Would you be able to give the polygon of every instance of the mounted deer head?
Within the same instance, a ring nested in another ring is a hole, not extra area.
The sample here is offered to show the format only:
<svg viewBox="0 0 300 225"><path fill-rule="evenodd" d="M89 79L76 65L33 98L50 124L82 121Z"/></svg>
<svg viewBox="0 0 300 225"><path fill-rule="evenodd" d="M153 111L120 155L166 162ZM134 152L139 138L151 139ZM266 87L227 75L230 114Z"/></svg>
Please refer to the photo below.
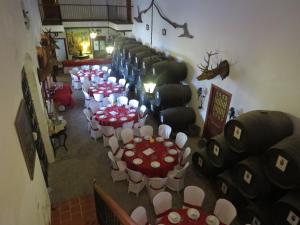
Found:
<svg viewBox="0 0 300 225"><path fill-rule="evenodd" d="M222 59L218 62L216 67L212 68L214 67L210 66L210 60L211 56L217 55L220 53L216 52L207 52L207 57L208 58L204 57L204 62L207 64L205 65L200 64L198 67L200 68L202 72L197 78L199 80L208 80L212 79L217 76L220 75L222 79L225 79L229 74L229 64L227 60L222 60Z"/></svg>

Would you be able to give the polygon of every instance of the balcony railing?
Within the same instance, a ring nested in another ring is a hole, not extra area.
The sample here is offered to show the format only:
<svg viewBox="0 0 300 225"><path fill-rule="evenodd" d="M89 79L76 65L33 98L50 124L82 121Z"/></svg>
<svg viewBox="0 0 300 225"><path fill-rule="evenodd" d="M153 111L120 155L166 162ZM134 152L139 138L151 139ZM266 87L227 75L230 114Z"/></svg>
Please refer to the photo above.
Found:
<svg viewBox="0 0 300 225"><path fill-rule="evenodd" d="M41 17L43 24L60 24L64 21L110 21L120 23L131 23L131 15L128 15L128 13L131 9L131 5L128 11L128 6L116 5L103 5L91 4L93 5L87 4L41 4L39 5Z"/></svg>

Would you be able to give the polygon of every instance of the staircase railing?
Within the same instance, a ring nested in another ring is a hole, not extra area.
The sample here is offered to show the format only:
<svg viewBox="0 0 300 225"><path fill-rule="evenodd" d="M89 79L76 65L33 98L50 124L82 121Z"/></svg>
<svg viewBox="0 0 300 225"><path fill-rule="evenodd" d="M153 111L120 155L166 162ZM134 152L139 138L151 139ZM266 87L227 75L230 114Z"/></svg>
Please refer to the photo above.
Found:
<svg viewBox="0 0 300 225"><path fill-rule="evenodd" d="M120 207L110 196L97 185L95 181L94 182L94 194L96 210L97 217L99 225L137 225L130 217L125 210Z"/></svg>

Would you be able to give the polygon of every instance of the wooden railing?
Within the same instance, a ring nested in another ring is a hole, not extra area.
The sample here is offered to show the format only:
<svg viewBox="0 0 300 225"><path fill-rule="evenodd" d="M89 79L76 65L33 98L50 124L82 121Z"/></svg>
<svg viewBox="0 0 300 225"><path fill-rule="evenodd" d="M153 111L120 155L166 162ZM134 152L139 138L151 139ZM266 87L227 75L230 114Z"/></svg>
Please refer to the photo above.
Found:
<svg viewBox="0 0 300 225"><path fill-rule="evenodd" d="M43 24L47 23L52 21L60 23L63 21L112 21L122 23L131 23L131 17L129 17L128 13L131 9L131 6L115 5L81 4L41 4L39 5L41 17ZM129 6L130 10L127 10Z"/></svg>
<svg viewBox="0 0 300 225"><path fill-rule="evenodd" d="M105 192L94 182L94 195L95 201L96 211L98 222L99 225L137 225L123 209Z"/></svg>

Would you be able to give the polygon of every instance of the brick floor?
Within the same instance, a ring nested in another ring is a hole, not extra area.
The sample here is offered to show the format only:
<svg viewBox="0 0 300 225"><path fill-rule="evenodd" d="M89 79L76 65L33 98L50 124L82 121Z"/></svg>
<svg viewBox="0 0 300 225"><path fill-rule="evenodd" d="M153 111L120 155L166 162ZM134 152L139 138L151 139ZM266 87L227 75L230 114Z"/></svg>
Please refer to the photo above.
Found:
<svg viewBox="0 0 300 225"><path fill-rule="evenodd" d="M96 212L95 207L94 200L93 196L89 195L88 196L84 196L69 200L70 201L60 203L60 204L55 205L51 211L51 225L98 225L96 217Z"/></svg>

